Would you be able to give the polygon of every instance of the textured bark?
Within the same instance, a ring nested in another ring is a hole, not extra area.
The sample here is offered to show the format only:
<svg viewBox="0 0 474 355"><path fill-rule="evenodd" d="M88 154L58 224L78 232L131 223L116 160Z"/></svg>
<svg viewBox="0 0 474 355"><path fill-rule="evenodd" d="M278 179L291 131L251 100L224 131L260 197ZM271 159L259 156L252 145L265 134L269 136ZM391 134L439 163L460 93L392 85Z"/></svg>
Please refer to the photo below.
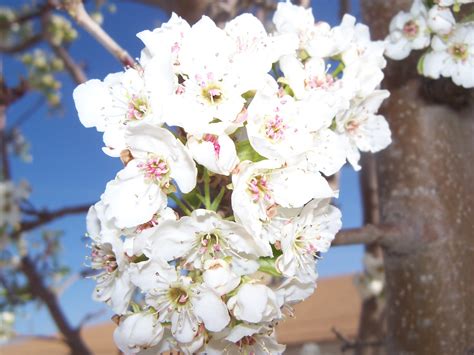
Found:
<svg viewBox="0 0 474 355"><path fill-rule="evenodd" d="M388 329L387 350L389 354L469 354L474 350L474 195L472 190L474 178L474 111L472 99L469 93L446 89L451 87L450 80L444 81L443 86L420 78L415 71L416 58L397 63L389 62L384 86L391 91L391 96L383 110L393 131L393 143L388 149L377 156L377 169L382 223L403 226L402 237L384 244L384 258L387 281L387 313ZM384 38L391 17L400 10L409 8L411 0L362 0L365 18L376 38ZM456 109L450 107L445 102L451 102ZM458 92L450 98L449 92ZM433 102L442 98L444 103ZM435 95L442 89L443 95Z"/></svg>

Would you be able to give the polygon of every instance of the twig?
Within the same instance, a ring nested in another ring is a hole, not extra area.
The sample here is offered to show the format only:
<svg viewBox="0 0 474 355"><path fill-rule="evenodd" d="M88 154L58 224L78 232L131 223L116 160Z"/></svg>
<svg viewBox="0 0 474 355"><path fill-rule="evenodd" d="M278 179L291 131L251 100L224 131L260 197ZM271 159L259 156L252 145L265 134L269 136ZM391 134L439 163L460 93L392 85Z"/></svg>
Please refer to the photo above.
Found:
<svg viewBox="0 0 474 355"><path fill-rule="evenodd" d="M104 307L103 309L93 312L88 313L83 317L78 326L78 329L80 329L84 327L87 323L100 316L106 313L106 309Z"/></svg>
<svg viewBox="0 0 474 355"><path fill-rule="evenodd" d="M1 28L7 28L13 24L18 23L23 23L27 21L31 20L44 14L44 13L49 11L53 9L53 5L47 1L46 2L41 4L28 11L18 15L11 21L5 23L5 27L0 25L0 29Z"/></svg>
<svg viewBox="0 0 474 355"><path fill-rule="evenodd" d="M339 0L339 13L341 20L345 14L350 13L351 9L350 8L350 4L349 0Z"/></svg>
<svg viewBox="0 0 474 355"><path fill-rule="evenodd" d="M379 225L375 225L369 224L360 228L348 229L340 231L336 236L336 237L332 244L334 246L346 245L359 244L368 244L378 242L383 244L383 239L388 238L395 237L399 235L400 233L399 229L393 226Z"/></svg>
<svg viewBox="0 0 474 355"><path fill-rule="evenodd" d="M0 104L0 152L2 160L1 163L2 163L1 167L2 177L3 180L10 180L11 176L10 170L10 166L8 156L8 148L7 135L5 131L6 129L6 107Z"/></svg>
<svg viewBox="0 0 474 355"><path fill-rule="evenodd" d="M90 34L107 50L115 57L126 67L134 67L138 66L134 59L129 55L127 51L120 46L101 26L92 19L86 10L82 1L83 0L70 0L63 5L73 19Z"/></svg>
<svg viewBox="0 0 474 355"><path fill-rule="evenodd" d="M21 52L39 43L42 39L42 35L40 34L35 34L20 42L10 45L0 45L0 52L5 53L11 54Z"/></svg>
<svg viewBox="0 0 474 355"><path fill-rule="evenodd" d="M59 57L62 61L66 69L70 74L74 81L78 84L85 82L87 78L81 67L77 64L66 49L62 46L54 42L48 30L49 25L51 16L49 12L43 13L42 20L43 31L44 38L51 48L58 58Z"/></svg>
<svg viewBox="0 0 474 355"><path fill-rule="evenodd" d="M338 340L342 343L341 347L341 351L344 352L348 350L355 349L359 349L365 347L378 347L383 346L384 342L380 340L374 341L367 341L367 342L355 340L353 341L349 339L341 333L335 328L333 326L332 331L336 336Z"/></svg>
<svg viewBox="0 0 474 355"><path fill-rule="evenodd" d="M49 42L51 47L53 51L63 62L67 71L69 72L74 81L78 84L84 83L87 79L86 75L82 69L74 60L70 55L68 51L63 47Z"/></svg>
<svg viewBox="0 0 474 355"><path fill-rule="evenodd" d="M40 226L48 223L56 219L67 215L78 214L87 212L92 204L86 204L82 205L74 206L70 207L66 207L59 209L51 211L46 210L38 211L28 210L27 212L28 214L37 216L36 220L22 222L18 232L18 234L31 230Z"/></svg>

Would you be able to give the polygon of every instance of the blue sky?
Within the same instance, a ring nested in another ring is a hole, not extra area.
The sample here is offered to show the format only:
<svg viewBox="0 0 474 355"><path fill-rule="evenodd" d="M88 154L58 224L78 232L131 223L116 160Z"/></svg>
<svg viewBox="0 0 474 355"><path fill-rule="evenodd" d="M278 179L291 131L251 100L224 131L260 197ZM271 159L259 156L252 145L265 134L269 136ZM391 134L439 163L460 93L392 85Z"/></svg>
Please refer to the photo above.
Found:
<svg viewBox="0 0 474 355"><path fill-rule="evenodd" d="M76 85L64 74L62 95L65 113L61 116L49 115L46 107L37 110L33 116L23 127L23 132L32 144L33 163L27 164L17 160L12 161L13 178L17 181L24 178L31 182L33 189L31 198L35 206L53 208L96 201L109 181L121 167L121 162L102 153L102 137L93 129L85 129L78 120L72 98L72 91ZM104 26L111 35L134 56L138 56L142 46L135 34L145 29L151 29L167 18L157 9L147 7L128 1L118 1L118 12L107 17ZM63 218L48 225L47 229L62 229L64 233L61 260L74 271L82 270L88 250L83 237L85 230L85 215ZM77 61L87 63L86 72L89 78L103 78L109 73L122 70L121 65L86 33L79 31L80 37L70 48L72 54ZM75 324L87 313L103 309L103 305L94 302L91 298L94 282L90 280L79 280L61 296L61 302L69 319ZM338 203L343 213L343 228L360 227L362 215L358 182L358 176L351 168L345 167L342 173L341 195ZM324 277L356 272L361 269L362 246L332 248L319 263L319 275ZM22 334L45 334L55 332L55 328L44 309L31 305L21 310L17 324L17 331ZM317 18L334 24L338 22L338 1L332 0L313 1L313 8ZM8 121L12 122L38 99L37 94L30 94L8 110ZM22 70L22 66L9 58L3 57L3 70L8 84L14 84ZM16 0L2 0L2 5L15 7L24 2ZM358 17L359 9L354 0L352 13ZM107 312L95 321L107 319L112 314Z"/></svg>

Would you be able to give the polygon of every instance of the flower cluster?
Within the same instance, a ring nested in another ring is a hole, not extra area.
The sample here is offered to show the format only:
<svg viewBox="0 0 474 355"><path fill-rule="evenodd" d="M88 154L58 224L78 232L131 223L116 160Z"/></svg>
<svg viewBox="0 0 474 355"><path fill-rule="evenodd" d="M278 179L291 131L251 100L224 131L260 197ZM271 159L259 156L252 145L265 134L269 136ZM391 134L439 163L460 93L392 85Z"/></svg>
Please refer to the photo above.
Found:
<svg viewBox="0 0 474 355"><path fill-rule="evenodd" d="M0 248L2 244L2 239L6 236L8 231L16 227L19 223L21 218L20 203L28 197L30 193L30 187L26 181L22 181L17 185L10 181L0 181Z"/></svg>
<svg viewBox="0 0 474 355"><path fill-rule="evenodd" d="M420 58L418 64L418 72L422 75L435 79L442 77L450 77L456 85L466 88L474 88L474 23L468 18L457 20L455 14L460 12L461 5L474 2L473 0L440 0L432 2L415 0L409 12L399 12L392 20L390 24L390 33L386 39L387 44L386 55L391 58L397 60L406 59L412 50L418 50L430 47Z"/></svg>
<svg viewBox="0 0 474 355"><path fill-rule="evenodd" d="M204 352L208 354L234 353L277 354L285 350L274 338L274 326L290 312L292 305L305 299L314 292L317 276L315 263L328 249L341 224L341 213L329 201L338 194L329 185L326 177L337 173L347 160L358 170L360 151L376 153L392 141L388 123L376 112L389 92L377 89L382 79L384 43L371 41L368 28L346 15L339 26L332 28L326 23L315 21L311 10L281 1L273 19L276 31L270 35L259 20L251 14L240 15L221 29L207 16L191 26L176 15L159 28L137 34L145 45L137 67L109 75L103 81L91 80L75 88L74 97L81 123L103 133L105 154L121 158L125 166L107 186L99 202L91 207L87 218L88 234L92 240L90 266L97 271L94 298L107 303L116 312L119 325L114 334L115 343L126 354L147 350L156 353L176 348L187 354ZM168 198L176 203L168 205Z"/></svg>
<svg viewBox="0 0 474 355"><path fill-rule="evenodd" d="M0 345L7 342L9 340L15 335L14 329L15 319L15 314L11 312L7 311L1 311L0 314Z"/></svg>

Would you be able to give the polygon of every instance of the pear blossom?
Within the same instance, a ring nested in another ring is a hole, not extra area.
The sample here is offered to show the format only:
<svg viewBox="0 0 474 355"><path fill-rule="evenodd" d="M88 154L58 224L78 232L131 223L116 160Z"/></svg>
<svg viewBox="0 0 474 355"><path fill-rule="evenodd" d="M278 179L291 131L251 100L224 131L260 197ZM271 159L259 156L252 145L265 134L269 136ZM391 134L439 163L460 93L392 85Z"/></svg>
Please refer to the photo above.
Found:
<svg viewBox="0 0 474 355"><path fill-rule="evenodd" d="M353 26L355 18L349 15L344 16L340 26L331 28L329 24L321 21L315 22L311 9L307 9L293 4L289 1L278 3L277 9L273 17L273 20L278 34L293 34L299 37L299 55L305 56L308 55L312 57L330 57L344 50L347 46L352 36Z"/></svg>
<svg viewBox="0 0 474 355"><path fill-rule="evenodd" d="M175 181L180 190L185 193L190 191L195 187L197 170L194 162L189 152L184 145L165 129L144 124L134 127L130 127L127 132L126 143L133 158L117 175L115 179L108 183L102 198L104 203L106 216L119 228L127 228L136 226L150 221L155 213L166 207L167 203L166 192L171 190L171 178Z"/></svg>
<svg viewBox="0 0 474 355"><path fill-rule="evenodd" d="M16 226L20 222L21 218L20 203L24 200L28 198L30 193L30 186L26 181L22 181L17 185L11 181L0 181L0 228L8 226Z"/></svg>
<svg viewBox="0 0 474 355"><path fill-rule="evenodd" d="M250 90L254 90L260 88L264 83L266 78L266 74L272 69L272 64L276 62L284 55L293 54L298 46L298 40L296 35L292 34L281 34L269 36L264 26L260 20L253 15L246 13L238 16L234 19L227 23L224 29L228 36L233 39L235 48L232 54L233 69L238 71L241 83Z"/></svg>
<svg viewBox="0 0 474 355"><path fill-rule="evenodd" d="M406 58L413 49L423 49L430 45L430 35L427 23L427 9L421 0L415 0L409 12L399 12L391 21L389 29L389 34L386 39L387 44L386 51L386 55L392 59L399 60Z"/></svg>
<svg viewBox="0 0 474 355"><path fill-rule="evenodd" d="M285 346L278 344L275 337L274 330L267 326L242 323L236 326L223 338L212 338L208 345L206 353L210 355L227 354L253 354L257 355L272 354L283 354L285 350Z"/></svg>
<svg viewBox="0 0 474 355"><path fill-rule="evenodd" d="M210 171L217 174L228 176L239 162L234 142L230 137L224 134L222 135L205 134L198 136L189 136L187 142L187 146L195 161L207 168Z"/></svg>
<svg viewBox="0 0 474 355"><path fill-rule="evenodd" d="M197 335L201 323L209 331L218 332L225 328L230 320L227 308L218 295L204 284L193 282L190 277L180 275L173 267L160 260L153 260L145 265L141 270L136 269L132 277L133 281L142 291L147 292L146 303L154 308L159 314L158 318L160 322L171 322L171 334L180 342L187 343L192 341Z"/></svg>
<svg viewBox="0 0 474 355"><path fill-rule="evenodd" d="M164 329L158 321L157 316L148 311L148 312L135 313L123 317L120 321L119 325L114 332L114 338L115 342L121 351L125 354L134 354L158 344L162 338Z"/></svg>
<svg viewBox="0 0 474 355"><path fill-rule="evenodd" d="M126 148L125 137L126 127L139 125L144 122L159 125L164 124L163 111L164 103L173 92L175 86L173 73L165 68L171 68L170 58L165 56L155 56L142 71L130 67L124 72L110 74L102 81L95 79L90 80L78 86L72 93L81 123L86 127L96 127L97 131L104 132L103 140L106 146L103 151L109 155L116 157L120 156L121 151Z"/></svg>
<svg viewBox="0 0 474 355"><path fill-rule="evenodd" d="M90 208L87 217L88 236L92 239L91 249L90 264L91 268L97 271L97 274L92 277L96 280L96 286L92 296L95 300L107 303L114 311L120 314L124 313L127 309L134 292L135 288L130 279L130 275L128 271L130 260L125 254L123 247L123 243L120 237L120 231L109 225L106 221L104 214L104 205L100 202Z"/></svg>
<svg viewBox="0 0 474 355"><path fill-rule="evenodd" d="M14 326L15 322L15 318L16 318L14 313L7 311L3 311L1 312L0 313L0 345L1 345L9 341L9 340L15 336Z"/></svg>
<svg viewBox="0 0 474 355"><path fill-rule="evenodd" d="M226 294L235 289L240 283L241 279L231 268L229 264L225 260L221 259L210 259L205 261L203 268L204 269L203 276L204 283L210 288L214 290L221 296Z"/></svg>
<svg viewBox="0 0 474 355"><path fill-rule="evenodd" d="M362 100L356 100L350 109L336 116L336 132L340 133L342 141L345 141L347 148L347 159L356 170L360 169L358 162L360 158L360 151L367 152L377 152L387 147L391 142L391 133L387 122L383 116L376 114L383 100L389 96L389 92L385 90L376 90L370 95Z"/></svg>
<svg viewBox="0 0 474 355"><path fill-rule="evenodd" d="M271 252L270 246L253 237L244 226L234 222L222 220L215 212L199 209L192 212L191 216L182 218L178 221L165 221L155 229L149 232L154 234L150 239L154 240L146 253L152 258L159 258L169 261L179 258L183 258L187 264L199 269L209 265L205 261L220 259L226 260L226 267L232 268L232 272L238 275L243 275L255 272L258 268L257 258L263 256L269 256Z"/></svg>
<svg viewBox="0 0 474 355"><path fill-rule="evenodd" d="M450 9L446 7L441 7L435 4L428 12L428 21L427 23L430 29L434 32L441 35L446 35L450 33L455 25L456 21Z"/></svg>
<svg viewBox="0 0 474 355"><path fill-rule="evenodd" d="M248 109L247 132L249 140L253 148L261 155L269 159L291 164L302 160L306 162L309 170L322 172L327 175L333 174L339 170L345 162L345 154L335 133L328 129L337 110L333 110L331 115L316 114L311 110L315 108L310 101L297 101L292 97L288 95L279 96L276 90L276 83L270 82L273 86L273 90L269 88L263 92L257 94Z"/></svg>
<svg viewBox="0 0 474 355"><path fill-rule="evenodd" d="M297 277L299 280L308 282L315 281L316 277L315 268L315 260L323 253L327 252L334 237L341 227L341 214L339 210L329 204L329 200L313 200L304 207L298 216L284 226L280 244L282 254L277 260L277 267L282 274L289 277Z"/></svg>
<svg viewBox="0 0 474 355"><path fill-rule="evenodd" d="M278 299L274 292L268 287L264 285L247 283L243 285L238 289L237 294L229 299L227 303L227 306L235 318L250 323L254 323L269 322L281 318L282 316Z"/></svg>
<svg viewBox="0 0 474 355"><path fill-rule="evenodd" d="M390 130L384 118L376 113L389 92L378 89L383 77L385 42L371 40L368 28L347 14L337 27L315 20L312 11L287 2L279 2L274 17L275 31L268 33L259 19L251 14L241 14L220 28L205 15L192 26L175 14L157 29L141 31L138 35L144 45L138 65L107 77L103 81L92 80L78 87L74 95L81 123L104 133L105 153L120 158L125 165L108 184L99 202L91 208L87 218L88 233L92 241L91 268L97 271L95 299L107 303L118 315L119 325L114 334L115 343L126 354L152 355L174 350L189 354L220 354L224 353L281 354L286 348L276 342L274 327L294 305L310 296L316 288L318 259L327 251L341 226L341 214L329 201L339 193L331 188L326 177L338 172L347 160L357 169L360 151L378 151L390 144ZM426 21L426 12L419 3L419 15ZM135 295L142 301L140 305L133 302ZM170 209L168 197L176 204Z"/></svg>
<svg viewBox="0 0 474 355"><path fill-rule="evenodd" d="M140 61L141 65L146 65L151 60L159 56L165 55L171 55L171 61L173 68L173 72L178 73L180 72L179 66L180 64L180 52L183 39L191 27L186 21L176 14L172 13L170 20L152 31L146 30L138 33L137 36L145 45L145 47L142 51Z"/></svg>
<svg viewBox="0 0 474 355"><path fill-rule="evenodd" d="M426 76L435 79L442 77L451 77L454 83L465 88L470 88L474 87L474 76L472 75L474 68L474 26L471 22L464 24L459 24L451 34L446 37L434 36L432 43L432 51L428 52L422 59L421 71Z"/></svg>
<svg viewBox="0 0 474 355"><path fill-rule="evenodd" d="M253 232L256 238L261 237L262 231L265 224L270 222L277 206L292 208L301 207L314 198L327 198L335 195L326 180L318 172L310 171L297 165L284 167L278 161L264 160L257 163L243 162L239 167L240 173L233 175L234 190L232 196L232 205L236 220Z"/></svg>

